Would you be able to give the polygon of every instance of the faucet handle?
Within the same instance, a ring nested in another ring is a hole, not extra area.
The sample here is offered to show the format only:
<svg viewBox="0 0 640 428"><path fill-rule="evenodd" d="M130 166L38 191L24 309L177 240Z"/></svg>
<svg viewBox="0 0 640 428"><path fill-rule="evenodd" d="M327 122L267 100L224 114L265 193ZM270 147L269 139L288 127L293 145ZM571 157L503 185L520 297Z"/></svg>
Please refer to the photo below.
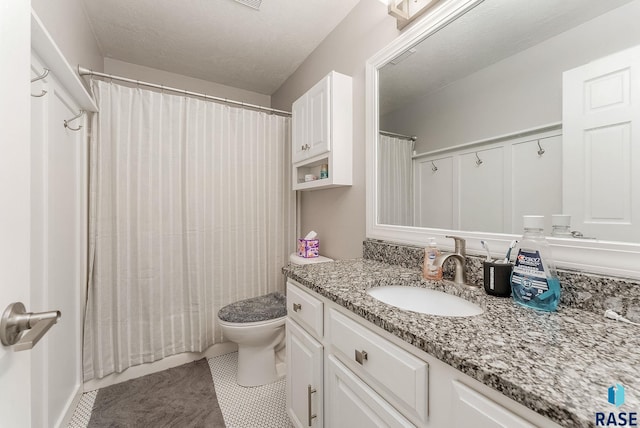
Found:
<svg viewBox="0 0 640 428"><path fill-rule="evenodd" d="M466 257L466 241L464 238L456 236L451 235L447 235L446 238L450 238L454 240L455 242L455 247L454 252L461 255L461 256Z"/></svg>

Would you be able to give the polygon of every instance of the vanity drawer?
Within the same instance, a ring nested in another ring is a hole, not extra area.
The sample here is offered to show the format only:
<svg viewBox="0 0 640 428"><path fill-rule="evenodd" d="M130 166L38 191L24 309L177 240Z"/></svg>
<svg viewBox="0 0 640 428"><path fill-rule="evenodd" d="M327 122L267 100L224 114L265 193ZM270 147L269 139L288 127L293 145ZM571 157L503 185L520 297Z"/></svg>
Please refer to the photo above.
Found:
<svg viewBox="0 0 640 428"><path fill-rule="evenodd" d="M323 334L323 303L318 299L301 289L290 281L287 281L287 312L289 317L297 322L313 335L317 338L322 338Z"/></svg>
<svg viewBox="0 0 640 428"><path fill-rule="evenodd" d="M332 308L329 312L328 329L328 335L335 354L384 397L400 405L421 421L426 422L428 413L428 364Z"/></svg>

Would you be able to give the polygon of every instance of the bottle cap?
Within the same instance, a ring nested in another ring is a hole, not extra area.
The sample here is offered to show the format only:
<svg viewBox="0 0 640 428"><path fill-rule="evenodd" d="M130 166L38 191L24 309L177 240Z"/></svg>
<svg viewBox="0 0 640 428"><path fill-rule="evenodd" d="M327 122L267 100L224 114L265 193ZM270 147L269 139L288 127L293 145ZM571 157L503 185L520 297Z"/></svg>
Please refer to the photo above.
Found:
<svg viewBox="0 0 640 428"><path fill-rule="evenodd" d="M525 229L544 229L544 216L536 215L524 215L523 218L523 225Z"/></svg>

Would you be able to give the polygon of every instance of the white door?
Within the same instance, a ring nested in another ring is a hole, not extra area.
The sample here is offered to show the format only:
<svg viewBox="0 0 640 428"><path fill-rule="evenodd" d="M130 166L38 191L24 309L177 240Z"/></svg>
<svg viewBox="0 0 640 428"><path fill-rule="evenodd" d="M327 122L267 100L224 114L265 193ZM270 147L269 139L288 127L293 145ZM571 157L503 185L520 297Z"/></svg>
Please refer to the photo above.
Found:
<svg viewBox="0 0 640 428"><path fill-rule="evenodd" d="M413 427L414 425L410 422L345 366L333 355L329 355L327 359L328 365L328 381L327 426L334 428L371 427Z"/></svg>
<svg viewBox="0 0 640 428"><path fill-rule="evenodd" d="M286 328L287 340L286 346L287 356L287 407L290 419L295 427L323 427L323 347L296 323L288 319Z"/></svg>
<svg viewBox="0 0 640 428"><path fill-rule="evenodd" d="M465 428L469 427L480 428L533 428L535 426L493 401L463 384L454 380L452 383L452 395L451 418L452 422L451 426L455 428Z"/></svg>
<svg viewBox="0 0 640 428"><path fill-rule="evenodd" d="M572 216L572 229L580 231L586 236L605 240L637 242L640 238L640 47L634 47L563 73L563 212Z"/></svg>
<svg viewBox="0 0 640 428"><path fill-rule="evenodd" d="M30 1L2 0L0 16L0 109L0 313L11 303L21 301L30 310L30 138L29 120L30 116ZM29 427L31 423L30 405L31 393L31 355L30 351L14 352L9 348L0 345L0 415L2 426L13 427Z"/></svg>

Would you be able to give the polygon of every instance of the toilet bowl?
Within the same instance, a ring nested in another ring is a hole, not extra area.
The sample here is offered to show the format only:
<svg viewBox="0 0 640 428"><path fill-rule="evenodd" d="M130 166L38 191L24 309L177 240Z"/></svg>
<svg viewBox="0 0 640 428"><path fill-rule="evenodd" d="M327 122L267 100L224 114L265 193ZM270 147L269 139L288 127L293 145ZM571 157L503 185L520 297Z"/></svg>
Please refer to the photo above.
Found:
<svg viewBox="0 0 640 428"><path fill-rule="evenodd" d="M225 339L238 344L238 360L237 383L242 386L257 386L274 382L284 374L284 370L279 370L284 364L278 365L277 360L280 355L284 356L285 336L285 325L287 312L285 296L281 292L277 292L236 302L221 308L218 314L218 321ZM291 253L290 260L291 264L306 264L328 262L333 260L322 256L306 259Z"/></svg>
<svg viewBox="0 0 640 428"><path fill-rule="evenodd" d="M276 353L284 347L286 312L286 298L282 293L276 292L261 296L243 300L223 307L218 313L218 320L225 340L232 341L238 345L238 362L237 383L242 386L258 386L273 382L280 377L276 367Z"/></svg>

